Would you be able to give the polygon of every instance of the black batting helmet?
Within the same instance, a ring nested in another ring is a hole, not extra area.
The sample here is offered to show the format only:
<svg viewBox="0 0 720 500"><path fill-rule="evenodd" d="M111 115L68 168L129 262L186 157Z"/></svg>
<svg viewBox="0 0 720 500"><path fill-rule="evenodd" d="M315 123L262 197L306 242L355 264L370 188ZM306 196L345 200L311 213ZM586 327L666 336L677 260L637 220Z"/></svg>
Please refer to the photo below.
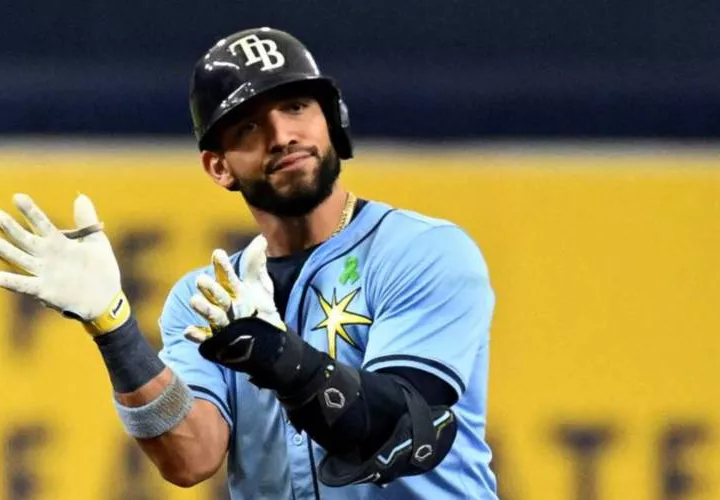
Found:
<svg viewBox="0 0 720 500"><path fill-rule="evenodd" d="M194 129L200 150L216 149L217 145L217 132L222 124L236 111L253 98L269 91L290 86L301 85L318 100L328 123L332 143L339 157L345 159L352 157L352 146L349 134L349 117L339 89L333 80L320 72L312 55L302 43L291 35L279 30L264 27L240 31L219 41L198 60L193 73L190 91L190 105Z"/></svg>

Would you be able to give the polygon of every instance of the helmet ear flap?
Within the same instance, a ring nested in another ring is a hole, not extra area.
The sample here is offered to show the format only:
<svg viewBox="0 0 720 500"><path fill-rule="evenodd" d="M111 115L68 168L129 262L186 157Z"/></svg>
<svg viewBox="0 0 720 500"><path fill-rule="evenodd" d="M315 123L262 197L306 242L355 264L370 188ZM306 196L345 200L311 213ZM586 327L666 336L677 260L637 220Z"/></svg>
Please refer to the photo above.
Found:
<svg viewBox="0 0 720 500"><path fill-rule="evenodd" d="M333 99L331 114L328 118L332 143L340 159L349 159L353 157L352 144L350 137L350 124L349 111L345 102L338 93L337 99Z"/></svg>
<svg viewBox="0 0 720 500"><path fill-rule="evenodd" d="M344 129L348 129L350 125L349 112L348 108L345 102L342 98L338 98L338 110L340 126Z"/></svg>

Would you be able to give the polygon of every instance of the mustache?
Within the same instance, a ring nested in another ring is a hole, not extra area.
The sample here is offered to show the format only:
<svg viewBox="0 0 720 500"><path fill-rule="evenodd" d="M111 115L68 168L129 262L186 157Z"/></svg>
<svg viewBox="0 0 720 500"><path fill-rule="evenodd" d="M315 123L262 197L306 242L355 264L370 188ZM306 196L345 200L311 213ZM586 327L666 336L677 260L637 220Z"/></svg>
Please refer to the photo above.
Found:
<svg viewBox="0 0 720 500"><path fill-rule="evenodd" d="M281 151L273 155L268 162L265 169L265 173L271 173L277 168L279 163L287 156L296 153L304 153L317 158L320 158L320 156L318 148L314 146L290 145L287 146Z"/></svg>

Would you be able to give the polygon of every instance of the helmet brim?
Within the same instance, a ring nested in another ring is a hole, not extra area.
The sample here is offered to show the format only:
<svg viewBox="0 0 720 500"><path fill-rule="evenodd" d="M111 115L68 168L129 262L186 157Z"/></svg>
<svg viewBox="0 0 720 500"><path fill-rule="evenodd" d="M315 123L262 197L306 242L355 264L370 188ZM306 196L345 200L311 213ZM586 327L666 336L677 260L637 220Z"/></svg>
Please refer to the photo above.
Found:
<svg viewBox="0 0 720 500"><path fill-rule="evenodd" d="M200 150L219 150L219 142L222 131L227 127L242 117L243 113L251 104L261 98L281 94L285 91L295 91L313 96L319 101L327 117L329 103L337 101L339 97L339 91L334 81L328 77L303 74L286 73L254 82L247 82L236 89L215 110L198 145Z"/></svg>

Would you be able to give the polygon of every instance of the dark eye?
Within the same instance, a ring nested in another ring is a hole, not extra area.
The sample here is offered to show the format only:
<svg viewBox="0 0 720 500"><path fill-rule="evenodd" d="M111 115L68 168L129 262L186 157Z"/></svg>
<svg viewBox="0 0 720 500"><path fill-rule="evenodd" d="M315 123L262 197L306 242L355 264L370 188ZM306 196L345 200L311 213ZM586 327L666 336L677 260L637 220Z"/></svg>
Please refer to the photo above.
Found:
<svg viewBox="0 0 720 500"><path fill-rule="evenodd" d="M253 132L257 128L257 124L254 122L246 122L237 127L237 136L242 137L246 136Z"/></svg>
<svg viewBox="0 0 720 500"><path fill-rule="evenodd" d="M309 104L307 100L303 99L297 99L288 102L284 107L287 112L294 113L299 113L303 111L307 108Z"/></svg>

